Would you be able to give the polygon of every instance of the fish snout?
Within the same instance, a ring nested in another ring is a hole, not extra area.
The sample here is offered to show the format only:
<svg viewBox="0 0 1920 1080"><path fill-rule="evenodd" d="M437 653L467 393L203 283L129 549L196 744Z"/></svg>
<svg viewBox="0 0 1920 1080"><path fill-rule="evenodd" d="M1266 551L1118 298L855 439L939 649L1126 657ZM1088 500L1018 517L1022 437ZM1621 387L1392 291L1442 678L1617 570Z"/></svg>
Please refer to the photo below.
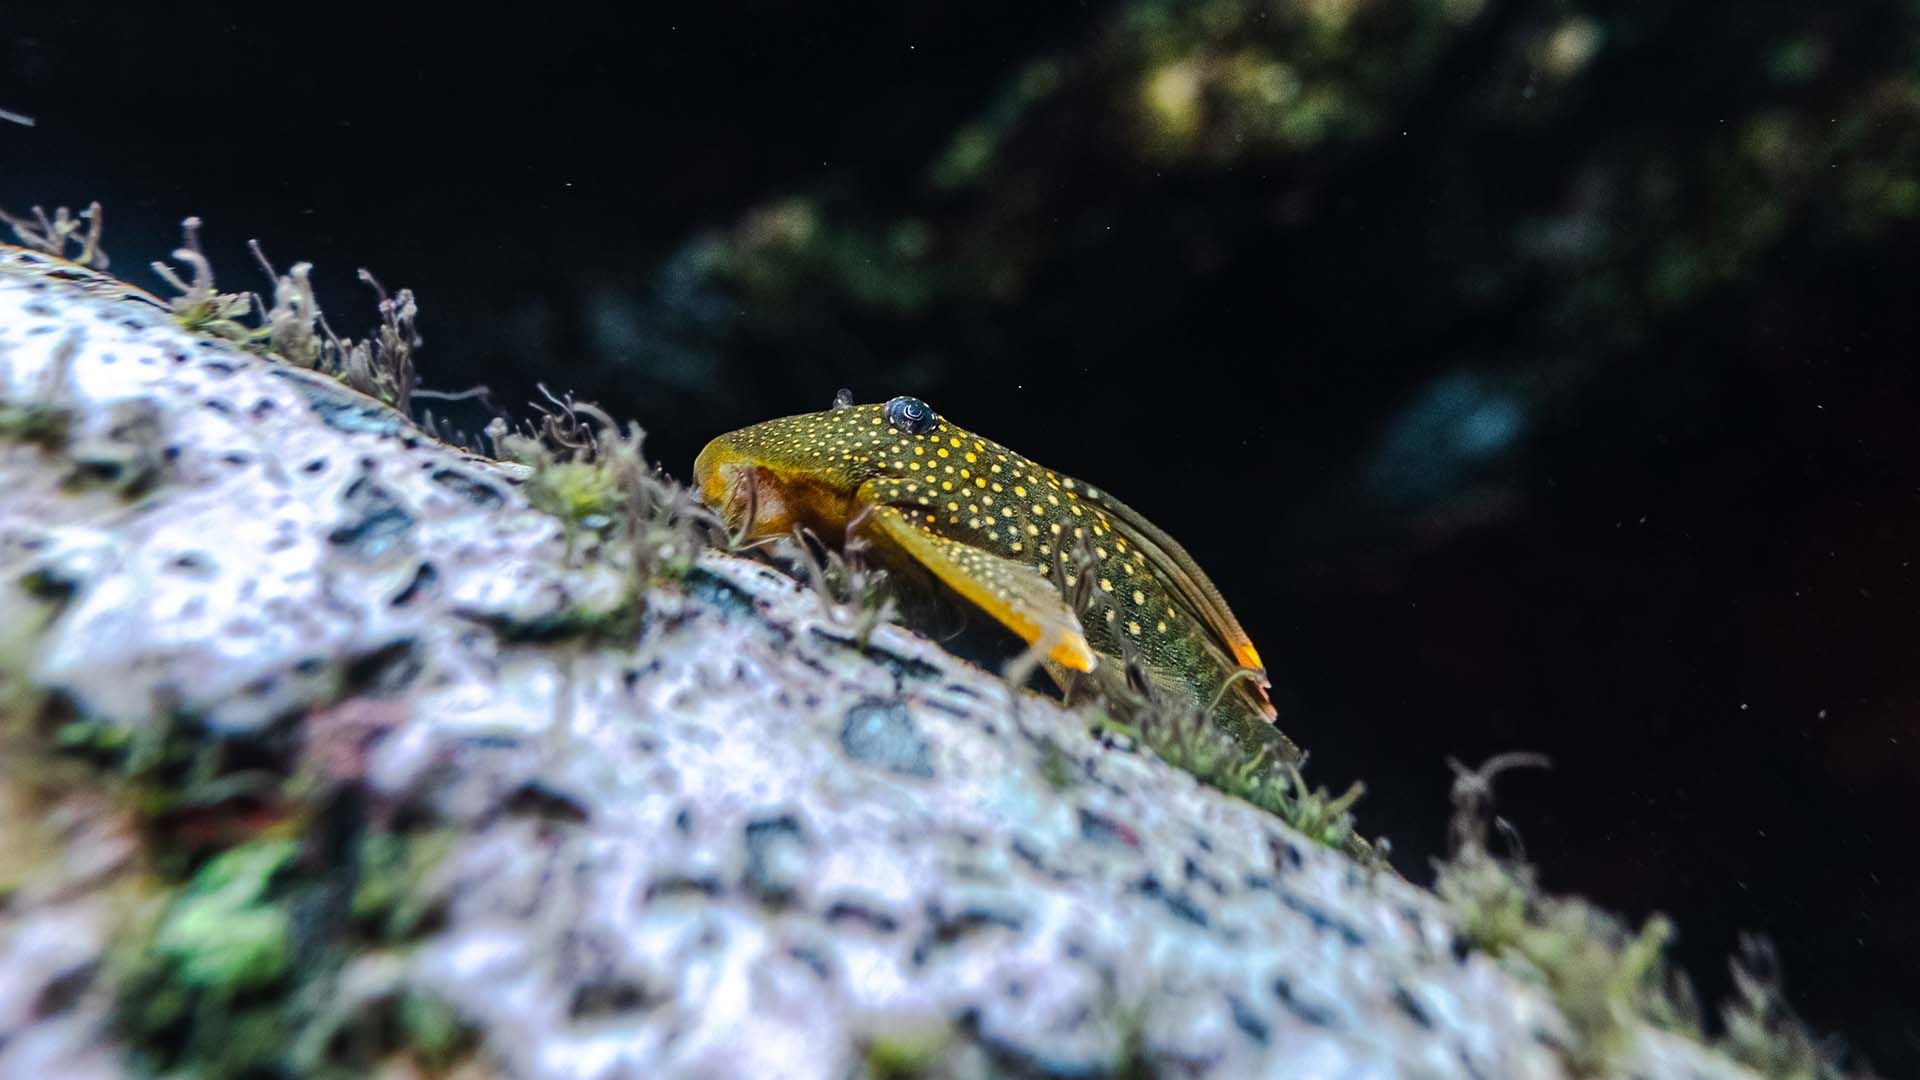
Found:
<svg viewBox="0 0 1920 1080"><path fill-rule="evenodd" d="M702 503L719 514L730 528L737 528L746 515L750 499L754 468L722 437L711 440L697 456L693 468L694 487Z"/></svg>

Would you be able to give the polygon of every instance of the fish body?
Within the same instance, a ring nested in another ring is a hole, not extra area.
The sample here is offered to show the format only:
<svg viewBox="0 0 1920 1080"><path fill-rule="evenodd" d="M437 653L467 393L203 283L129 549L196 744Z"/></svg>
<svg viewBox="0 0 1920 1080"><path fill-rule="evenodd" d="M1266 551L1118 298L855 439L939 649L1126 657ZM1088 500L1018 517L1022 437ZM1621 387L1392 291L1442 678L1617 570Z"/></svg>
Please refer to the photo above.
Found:
<svg viewBox="0 0 1920 1080"><path fill-rule="evenodd" d="M1065 687L1078 675L1124 682L1129 663L1162 694L1204 710L1250 754L1263 749L1282 760L1298 760L1299 750L1276 729L1261 658L1216 588L1178 543L1108 493L1040 465L989 439L958 427L915 398L901 397L883 404L852 405L770 421L719 436L695 459L694 476L701 498L748 537L778 536L804 526L831 543L842 543L853 529L892 565L917 567L1033 645L1051 675Z"/></svg>

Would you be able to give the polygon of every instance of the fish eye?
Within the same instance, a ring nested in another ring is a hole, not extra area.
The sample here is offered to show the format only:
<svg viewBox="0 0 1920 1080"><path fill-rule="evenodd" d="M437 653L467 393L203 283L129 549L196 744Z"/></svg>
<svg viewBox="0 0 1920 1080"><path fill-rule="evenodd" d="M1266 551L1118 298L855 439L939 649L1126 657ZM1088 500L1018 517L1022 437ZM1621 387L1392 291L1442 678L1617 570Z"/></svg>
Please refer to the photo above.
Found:
<svg viewBox="0 0 1920 1080"><path fill-rule="evenodd" d="M905 434L920 435L931 431L935 426L935 420L931 409L925 402L913 397L903 395L890 400L886 406L886 417L893 427Z"/></svg>

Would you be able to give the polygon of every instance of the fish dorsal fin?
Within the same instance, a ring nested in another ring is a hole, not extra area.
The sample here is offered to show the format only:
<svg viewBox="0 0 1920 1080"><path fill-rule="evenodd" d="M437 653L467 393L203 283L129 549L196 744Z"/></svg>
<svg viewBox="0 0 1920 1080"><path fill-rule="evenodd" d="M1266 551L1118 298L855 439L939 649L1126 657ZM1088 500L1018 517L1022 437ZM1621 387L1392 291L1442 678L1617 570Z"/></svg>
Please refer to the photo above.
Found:
<svg viewBox="0 0 1920 1080"><path fill-rule="evenodd" d="M1217 588L1183 547L1136 511L1109 494L1076 480L1072 483L1088 506L1106 514L1117 535L1142 549L1150 566L1163 571L1175 601L1195 623L1207 629L1211 642L1231 665L1253 670L1258 676L1248 688L1258 708L1271 719L1276 714L1264 691L1268 684L1264 664L1249 638Z"/></svg>
<svg viewBox="0 0 1920 1080"><path fill-rule="evenodd" d="M870 502L868 487L862 487L859 500L865 507L857 520L859 529L874 543L926 568L949 588L993 617L1028 643L1041 645L1045 658L1075 671L1092 672L1096 659L1078 621L1055 586L1035 570L982 549L937 534L918 525L897 507Z"/></svg>

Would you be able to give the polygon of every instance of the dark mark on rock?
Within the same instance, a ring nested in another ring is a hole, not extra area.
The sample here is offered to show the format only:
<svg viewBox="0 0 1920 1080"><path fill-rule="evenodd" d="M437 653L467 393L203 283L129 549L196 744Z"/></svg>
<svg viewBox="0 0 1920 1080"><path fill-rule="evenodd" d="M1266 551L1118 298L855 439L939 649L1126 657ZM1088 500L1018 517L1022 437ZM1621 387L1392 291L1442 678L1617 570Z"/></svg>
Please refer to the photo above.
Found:
<svg viewBox="0 0 1920 1080"><path fill-rule="evenodd" d="M1349 947L1365 947L1366 937L1357 929L1302 898L1287 892L1278 892L1281 902L1290 909L1308 918L1317 931L1337 933Z"/></svg>
<svg viewBox="0 0 1920 1080"><path fill-rule="evenodd" d="M1290 841L1276 834L1269 833L1268 838L1270 854L1274 861L1276 870L1297 869L1304 865L1304 853Z"/></svg>
<svg viewBox="0 0 1920 1080"><path fill-rule="evenodd" d="M1184 861L1183 871L1186 882L1203 884L1212 890L1216 896L1225 896L1227 889L1223 882L1213 876L1203 869L1195 859L1189 856Z"/></svg>
<svg viewBox="0 0 1920 1080"><path fill-rule="evenodd" d="M936 904L926 906L929 928L921 943L915 946L916 955L928 945L950 946L963 938L989 930L1004 930L1017 935L1024 929L1024 920L1016 914L995 910L981 905L970 905L956 912L947 913Z"/></svg>
<svg viewBox="0 0 1920 1080"><path fill-rule="evenodd" d="M1254 1012L1250 1006L1237 995L1229 994L1227 999L1235 1026L1256 1043L1263 1046L1267 1045L1270 1037L1270 1029L1266 1021Z"/></svg>
<svg viewBox="0 0 1920 1080"><path fill-rule="evenodd" d="M393 549L414 524L414 517L402 508L388 491L365 475L354 481L343 494L342 501L357 514L356 519L347 524L336 527L329 534L329 542L350 549L364 559L375 559Z"/></svg>
<svg viewBox="0 0 1920 1080"><path fill-rule="evenodd" d="M508 798L504 809L513 816L529 817L544 821L574 825L584 824L591 818L588 808L575 798L538 780L523 785Z"/></svg>
<svg viewBox="0 0 1920 1080"><path fill-rule="evenodd" d="M921 703L928 708L961 719L968 719L973 715L961 708L935 698L920 698Z"/></svg>
<svg viewBox="0 0 1920 1080"><path fill-rule="evenodd" d="M664 995L649 994L645 987L631 980L615 979L590 981L576 987L569 1003L568 1016L575 1020L649 1010L669 999Z"/></svg>
<svg viewBox="0 0 1920 1080"><path fill-rule="evenodd" d="M713 900L724 894L724 886L719 880L706 877L692 877L681 875L669 875L649 883L645 892L645 898L648 902L663 899L698 896Z"/></svg>
<svg viewBox="0 0 1920 1080"><path fill-rule="evenodd" d="M811 946L797 944L788 946L787 955L806 966L814 975L824 982L830 979L832 972L830 960L824 952Z"/></svg>
<svg viewBox="0 0 1920 1080"><path fill-rule="evenodd" d="M903 656L869 642L863 649L855 638L838 635L816 626L811 628L811 634L824 641L855 651L887 668L900 678L915 680L930 680L941 674L941 668L916 658Z"/></svg>
<svg viewBox="0 0 1920 1080"><path fill-rule="evenodd" d="M300 391L315 414L328 426L343 432L394 435L408 431L410 423L396 411L336 385L330 386L315 380L319 378L277 365L266 368L269 373L293 383Z"/></svg>
<svg viewBox="0 0 1920 1080"><path fill-rule="evenodd" d="M456 469L441 468L430 474L429 479L454 494L481 508L490 508L504 503L504 494L495 487Z"/></svg>
<svg viewBox="0 0 1920 1080"><path fill-rule="evenodd" d="M745 827L746 864L743 883L746 890L768 905L783 905L792 901L807 869L807 838L798 819L789 813L774 817L749 821Z"/></svg>
<svg viewBox="0 0 1920 1080"><path fill-rule="evenodd" d="M411 685L422 669L413 638L401 638L349 659L342 669L342 686L347 692L381 695L396 693Z"/></svg>
<svg viewBox="0 0 1920 1080"><path fill-rule="evenodd" d="M1395 982L1391 996L1391 1001L1417 1025L1424 1029L1431 1030L1435 1024L1426 1010L1418 1001L1406 985Z"/></svg>
<svg viewBox="0 0 1920 1080"><path fill-rule="evenodd" d="M174 557L168 564L169 568L205 580L214 576L212 562L202 552L186 552Z"/></svg>
<svg viewBox="0 0 1920 1080"><path fill-rule="evenodd" d="M1313 1026L1327 1028L1336 1028L1340 1026L1338 1013L1328 1006L1305 1001L1299 996L1288 976L1279 976L1274 980L1273 989L1276 996L1286 1007L1304 1022Z"/></svg>
<svg viewBox="0 0 1920 1080"><path fill-rule="evenodd" d="M1065 881L1070 879L1070 874L1047 865L1038 851L1033 848L1024 838L1016 838L1010 847L1014 855L1036 872L1055 881Z"/></svg>
<svg viewBox="0 0 1920 1080"><path fill-rule="evenodd" d="M390 604L395 607L407 606L422 595L432 590L438 580L438 571L431 562L422 561L417 567L409 583L391 599Z"/></svg>
<svg viewBox="0 0 1920 1080"><path fill-rule="evenodd" d="M1209 927L1210 921L1205 911L1186 895L1166 889L1156 876L1150 873L1135 884L1134 890L1142 895L1158 900L1177 917L1204 929Z"/></svg>
<svg viewBox="0 0 1920 1080"><path fill-rule="evenodd" d="M688 593L729 615L753 615L756 611L756 602L753 597L732 583L703 568L696 567L684 578L684 586Z"/></svg>
<svg viewBox="0 0 1920 1080"><path fill-rule="evenodd" d="M1122 845L1137 849L1140 845L1138 833L1128 825L1116 819L1082 808L1078 811L1082 838L1094 843Z"/></svg>
<svg viewBox="0 0 1920 1080"><path fill-rule="evenodd" d="M898 919L858 901L844 900L835 902L826 909L825 917L828 923L854 922L862 924L880 934L893 934L899 927Z"/></svg>

